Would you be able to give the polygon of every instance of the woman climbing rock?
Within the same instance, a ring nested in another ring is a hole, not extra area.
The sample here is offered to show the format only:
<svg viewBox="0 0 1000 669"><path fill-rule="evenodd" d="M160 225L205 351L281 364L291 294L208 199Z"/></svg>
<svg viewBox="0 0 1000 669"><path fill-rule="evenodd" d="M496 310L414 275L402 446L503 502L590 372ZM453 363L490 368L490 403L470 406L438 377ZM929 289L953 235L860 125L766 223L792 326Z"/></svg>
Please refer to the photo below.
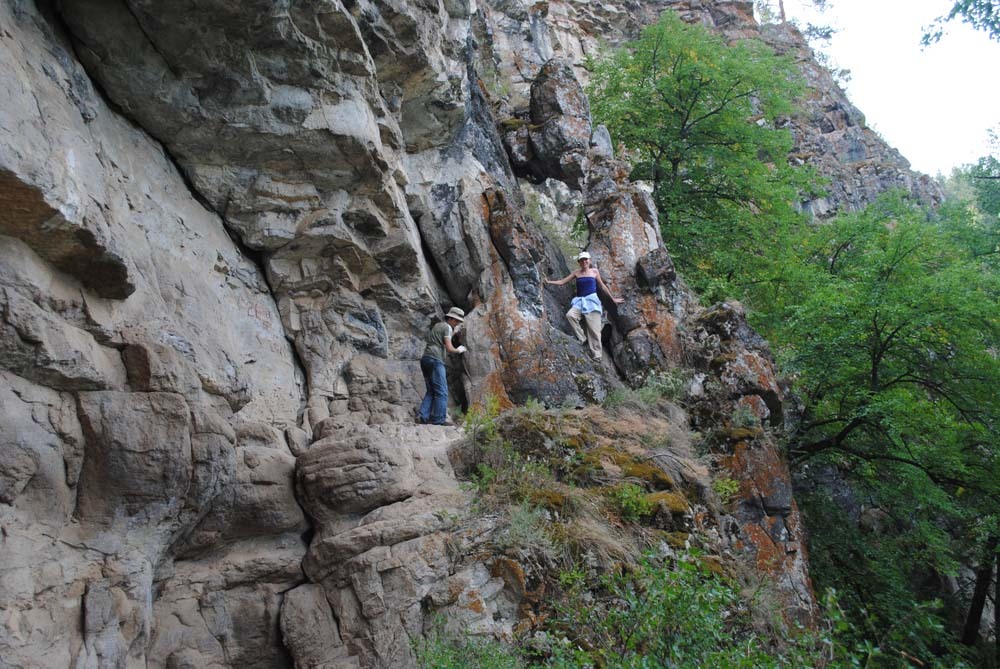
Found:
<svg viewBox="0 0 1000 669"><path fill-rule="evenodd" d="M426 337L426 346L420 363L426 386L426 393L417 412L417 422L423 424L448 425L446 418L448 391L445 363L445 353L462 354L468 349L463 345L453 347L451 340L455 330L464 320L464 310L453 306L446 315L445 320L432 326Z"/></svg>
<svg viewBox="0 0 1000 669"><path fill-rule="evenodd" d="M593 358L597 360L602 359L601 334L602 305L597 292L599 286L615 304L623 303L624 299L613 296L601 277L599 270L592 267L590 254L584 250L577 257L579 268L560 280L546 279L546 283L552 285L564 285L575 278L577 295L571 300L571 308L566 314L576 338L582 343L588 343ZM580 320L586 320L586 335L585 333Z"/></svg>

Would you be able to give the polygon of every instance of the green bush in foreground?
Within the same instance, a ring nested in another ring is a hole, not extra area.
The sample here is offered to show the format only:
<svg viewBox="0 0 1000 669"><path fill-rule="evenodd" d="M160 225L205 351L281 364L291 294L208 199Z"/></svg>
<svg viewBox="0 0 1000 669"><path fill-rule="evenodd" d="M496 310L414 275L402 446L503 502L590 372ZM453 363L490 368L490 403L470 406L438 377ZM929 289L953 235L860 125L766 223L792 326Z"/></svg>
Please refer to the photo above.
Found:
<svg viewBox="0 0 1000 669"><path fill-rule="evenodd" d="M425 669L520 669L526 666L514 649L496 641L478 638L471 638L460 640L450 637L439 631L436 631L417 644L416 651L419 666Z"/></svg>
<svg viewBox="0 0 1000 669"><path fill-rule="evenodd" d="M793 643L784 649L777 648L753 629L749 608L734 583L710 571L695 553L668 565L657 559L646 559L632 571L625 571L600 577L596 588L581 586L571 589L565 603L558 605L559 615L554 626L557 636L546 665L559 668L608 667L766 667L789 666L789 662L815 664L811 649L803 650Z"/></svg>
<svg viewBox="0 0 1000 669"><path fill-rule="evenodd" d="M492 640L450 637L436 633L417 646L418 664L425 669L543 667L563 669L664 667L683 668L735 668L892 666L878 661L880 649L836 647L835 635L852 631L832 599L831 616L822 633L793 628L785 638L777 638L774 631L760 631L751 616L752 609L734 582L713 572L696 553L671 562L651 556L635 566L599 577L577 568L559 579L565 593L554 605L555 611L542 631L522 647L500 644Z"/></svg>

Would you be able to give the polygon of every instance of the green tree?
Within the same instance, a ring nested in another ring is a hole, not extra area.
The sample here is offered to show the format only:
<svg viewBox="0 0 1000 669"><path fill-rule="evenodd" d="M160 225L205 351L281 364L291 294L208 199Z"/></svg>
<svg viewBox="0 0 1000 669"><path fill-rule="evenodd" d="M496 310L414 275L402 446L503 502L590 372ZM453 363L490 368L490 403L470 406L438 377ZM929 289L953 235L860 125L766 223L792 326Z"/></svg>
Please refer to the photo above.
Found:
<svg viewBox="0 0 1000 669"><path fill-rule="evenodd" d="M1000 497L996 427L1000 414L998 344L1000 321L998 276L968 244L969 214L960 208L945 208L933 215L897 195L885 197L861 213L842 216L809 232L798 245L803 256L781 317L770 323L767 335L779 347L785 370L797 375L796 389L805 405L802 421L791 438L790 452L796 465L833 467L849 478L865 504L885 515L878 530L867 536L830 521L829 500L803 504L817 541L813 551L820 581L846 592L847 604L881 629L907 618L922 596L914 584L916 575L955 574L959 563L983 564L992 560L998 531L995 509ZM913 638L908 652L931 653L933 644ZM968 618L979 617L973 606Z"/></svg>
<svg viewBox="0 0 1000 669"><path fill-rule="evenodd" d="M790 308L791 317L781 334L788 344L785 354L789 365L811 378L809 415L801 430L797 453L808 454L842 446L853 433L871 431L881 445L883 437L904 438L905 414L939 413L941 408L974 425L993 411L997 365L992 350L1000 324L994 301L995 282L983 277L966 252L952 244L946 229L927 223L925 211L896 197L884 198L861 214L846 216L815 230L803 240L807 277L813 286L801 304ZM918 412L910 411L915 403L923 409Z"/></svg>
<svg viewBox="0 0 1000 669"><path fill-rule="evenodd" d="M639 39L592 62L591 107L595 122L606 124L616 142L623 143L634 166L633 178L652 180L665 241L687 279L713 299L767 275L782 258L775 245L799 219L793 208L800 190L810 187L811 174L789 166L788 156L793 140L782 119L793 111L793 101L804 89L792 60L777 56L762 42L748 40L729 45L699 25L687 25L671 12L665 12L659 23L647 28Z"/></svg>
<svg viewBox="0 0 1000 669"><path fill-rule="evenodd" d="M1000 271L1000 159L993 156L981 157L975 164L955 168L947 179L942 179L941 183L946 195L945 211L955 210L960 218L963 211L968 211L964 224L955 226L952 231L957 243L970 250L973 256L983 262L983 271Z"/></svg>
<svg viewBox="0 0 1000 669"><path fill-rule="evenodd" d="M809 172L788 167L791 138L781 126L800 90L792 63L753 41L730 44L668 13L636 41L592 63L592 112L625 147L635 177L652 180L664 238L684 276L708 299L736 295L750 303L752 321L771 342L805 409L788 442L794 466L832 468L848 479L855 494L884 516L874 537L858 527L835 523L821 491L805 499L814 538L813 560L819 585L835 586L842 592L860 643L869 645L880 666L905 666L908 656L933 666L957 666L949 645L962 637L944 621L965 617L965 642L976 636L988 574L1000 541L998 436L1000 367L1000 277L997 212L1000 165L988 158L962 172L961 197L931 212L918 207L896 193L863 210L814 227L795 214L792 204L816 180ZM938 613L916 578L956 574L960 564L977 568L970 607Z"/></svg>
<svg viewBox="0 0 1000 669"><path fill-rule="evenodd" d="M993 156L988 156L979 159L969 170L969 175L972 180L972 187L975 198L975 205L981 215L988 217L995 223L1000 217L1000 158Z"/></svg>

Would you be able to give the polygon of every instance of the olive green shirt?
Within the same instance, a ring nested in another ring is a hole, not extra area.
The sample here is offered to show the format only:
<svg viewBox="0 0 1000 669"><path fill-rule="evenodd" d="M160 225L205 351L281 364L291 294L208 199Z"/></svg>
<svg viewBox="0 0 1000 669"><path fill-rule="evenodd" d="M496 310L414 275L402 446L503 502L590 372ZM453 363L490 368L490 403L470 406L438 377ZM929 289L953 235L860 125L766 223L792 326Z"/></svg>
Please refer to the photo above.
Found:
<svg viewBox="0 0 1000 669"><path fill-rule="evenodd" d="M451 325L446 322L440 322L433 326L428 333L426 339L427 345L422 356L428 356L442 361L446 360L445 355L444 340L452 338L453 332Z"/></svg>

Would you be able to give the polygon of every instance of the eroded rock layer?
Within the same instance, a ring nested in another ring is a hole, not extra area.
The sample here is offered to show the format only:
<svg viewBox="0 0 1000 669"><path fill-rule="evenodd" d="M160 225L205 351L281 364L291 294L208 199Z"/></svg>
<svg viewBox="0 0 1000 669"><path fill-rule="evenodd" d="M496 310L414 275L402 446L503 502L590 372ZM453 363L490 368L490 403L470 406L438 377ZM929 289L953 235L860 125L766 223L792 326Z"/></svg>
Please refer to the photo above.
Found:
<svg viewBox="0 0 1000 669"><path fill-rule="evenodd" d="M471 494L457 483L452 460L466 442L459 430L413 425L412 410L424 392L419 366L424 331L451 304L469 313L461 337L470 350L451 370L454 404L541 402L550 406L583 406L659 371L689 369L692 416L674 421L707 431L740 406L765 423L780 424L782 399L766 344L748 328L738 304L703 310L676 275L647 189L631 182L606 130L591 123L581 63L603 41L620 41L669 8L735 36L758 33L747 2L288 0L157 2L149 0L11 0L0 4L0 334L0 663L4 666L308 667L411 666L412 644L438 615L465 632L507 638L531 610L523 566L491 551L489 518L467 514ZM795 614L808 621L813 609L802 536L785 466L767 434L726 429L724 464L741 485L733 515L714 523L719 546L771 573ZM892 183L917 188L901 159L866 133L846 99L833 106L818 99L813 116L797 125L801 157L833 175L838 188L824 201L805 204L820 216L838 206L859 206ZM622 305L607 302L603 361L593 360L571 334L564 315L572 289L547 287L543 279L567 274L567 255L586 246ZM769 39L802 50L798 35L784 32Z"/></svg>
<svg viewBox="0 0 1000 669"><path fill-rule="evenodd" d="M302 394L301 378L264 276L228 236L218 216L198 203L163 148L103 102L52 21L27 2L0 6L2 118L0 125L0 292L3 334L0 338L0 501L3 609L0 645L4 666L123 666L140 662L176 666L269 666L287 654L257 621L277 626L277 605L256 595L269 591L273 597L304 579L299 563L306 549L300 535L309 526L291 491L293 460L285 430L295 431Z"/></svg>

